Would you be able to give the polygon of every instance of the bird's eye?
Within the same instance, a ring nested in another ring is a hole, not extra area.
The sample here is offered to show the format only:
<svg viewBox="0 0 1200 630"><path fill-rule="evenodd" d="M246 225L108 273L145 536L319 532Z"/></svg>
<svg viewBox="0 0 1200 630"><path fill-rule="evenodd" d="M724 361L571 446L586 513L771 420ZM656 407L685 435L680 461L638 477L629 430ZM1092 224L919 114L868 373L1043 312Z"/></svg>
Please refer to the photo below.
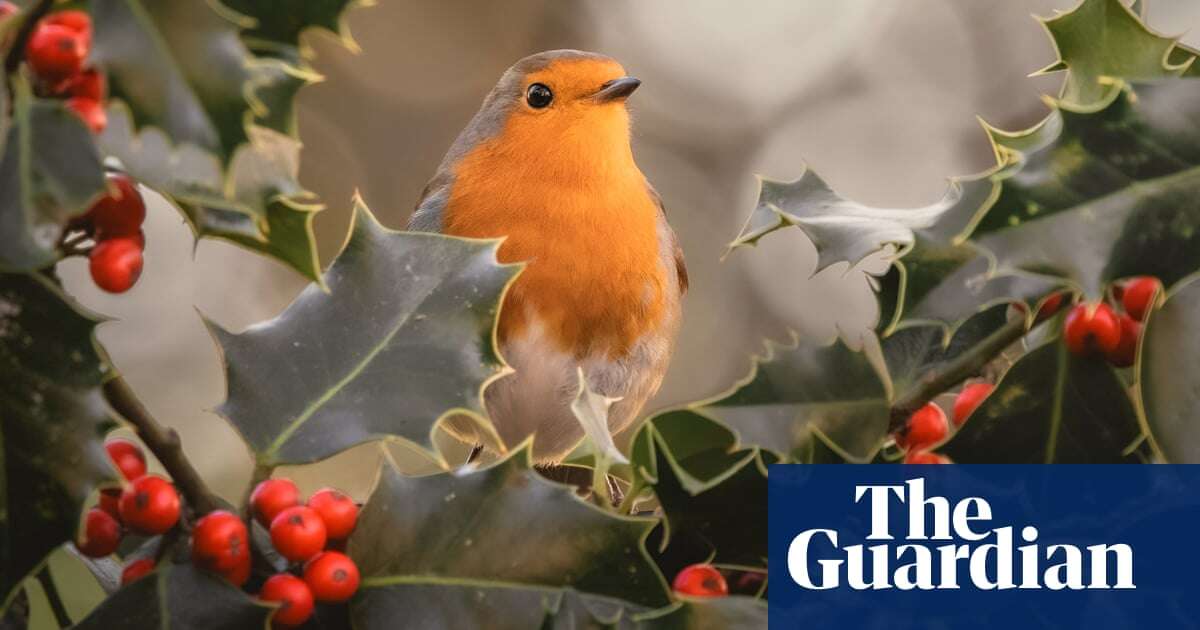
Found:
<svg viewBox="0 0 1200 630"><path fill-rule="evenodd" d="M526 100L529 106L536 109L541 109L550 105L553 99L553 93L549 87L540 83L534 83L529 86L526 95Z"/></svg>

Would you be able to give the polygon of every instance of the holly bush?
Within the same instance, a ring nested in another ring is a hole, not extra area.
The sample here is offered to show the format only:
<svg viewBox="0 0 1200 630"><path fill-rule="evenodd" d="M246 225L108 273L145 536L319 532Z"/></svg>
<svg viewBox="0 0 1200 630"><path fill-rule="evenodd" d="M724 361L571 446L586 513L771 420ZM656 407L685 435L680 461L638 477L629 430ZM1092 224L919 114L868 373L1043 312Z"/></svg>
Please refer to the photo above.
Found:
<svg viewBox="0 0 1200 630"><path fill-rule="evenodd" d="M983 173L953 179L942 200L921 209L876 208L842 197L808 169L792 182L762 180L759 201L731 246L734 255L781 230L799 228L816 245L821 268L890 249L894 264L877 282L881 321L875 332L829 345L772 342L749 375L727 393L650 416L622 453L603 429L609 401L581 386L574 408L589 437L553 474L533 466L525 447L485 463L448 461L432 440L440 420L457 415L489 430L479 394L505 367L492 339L496 315L519 266L497 264L495 243L389 230L357 199L349 239L324 273L317 264L311 221L320 204L297 180L299 146L293 97L317 77L300 35L321 28L349 41L341 22L352 0L83 0L0 5L6 83L0 97L0 418L0 571L5 627L25 627L35 615L34 593L45 597L56 625L84 628L248 628L289 621L309 628L468 627L758 628L767 622L766 478L772 463L1128 463L1200 461L1200 429L1191 420L1200 401L1200 342L1191 327L1200 315L1200 52L1153 32L1118 0L1090 0L1043 23L1060 56L1042 72L1065 72L1065 85L1042 123L1015 133L985 126L997 163ZM149 415L93 337L103 317L78 305L56 280L56 262L87 255L96 284L117 293L135 284L143 263L142 196L153 192L177 207L197 237L228 240L289 265L312 282L280 315L238 334L205 320L224 358L228 397L215 413L238 429L255 461L255 493L233 506L213 494L185 457L177 436ZM444 472L410 477L386 460L364 505L325 491L307 502L273 472L280 466L319 462L357 444L395 439L423 448ZM75 619L63 604L64 558L95 581L105 595ZM142 446L106 437L119 423L130 427L172 478L147 477Z"/></svg>

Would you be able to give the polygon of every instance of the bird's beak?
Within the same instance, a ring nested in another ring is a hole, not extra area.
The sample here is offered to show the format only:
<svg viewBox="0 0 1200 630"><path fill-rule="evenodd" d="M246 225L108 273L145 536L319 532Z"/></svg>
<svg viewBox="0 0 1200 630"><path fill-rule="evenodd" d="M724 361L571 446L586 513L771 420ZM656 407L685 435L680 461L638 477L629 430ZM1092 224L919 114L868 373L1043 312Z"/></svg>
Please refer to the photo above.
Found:
<svg viewBox="0 0 1200 630"><path fill-rule="evenodd" d="M600 90L593 96L598 102L605 102L623 100L633 93L641 83L639 79L632 77L626 76L611 80L603 84Z"/></svg>

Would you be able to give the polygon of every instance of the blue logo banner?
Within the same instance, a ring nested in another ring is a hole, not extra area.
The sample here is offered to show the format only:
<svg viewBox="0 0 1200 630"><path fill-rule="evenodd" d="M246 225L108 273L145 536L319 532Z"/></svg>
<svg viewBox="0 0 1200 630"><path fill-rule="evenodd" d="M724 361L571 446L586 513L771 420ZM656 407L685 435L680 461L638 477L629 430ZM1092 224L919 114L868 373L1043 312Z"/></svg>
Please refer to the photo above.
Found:
<svg viewBox="0 0 1200 630"><path fill-rule="evenodd" d="M991 628L1200 628L1200 466L1158 465L1125 466L1075 465L771 465L769 476L770 623L773 628L934 628L983 630Z"/></svg>

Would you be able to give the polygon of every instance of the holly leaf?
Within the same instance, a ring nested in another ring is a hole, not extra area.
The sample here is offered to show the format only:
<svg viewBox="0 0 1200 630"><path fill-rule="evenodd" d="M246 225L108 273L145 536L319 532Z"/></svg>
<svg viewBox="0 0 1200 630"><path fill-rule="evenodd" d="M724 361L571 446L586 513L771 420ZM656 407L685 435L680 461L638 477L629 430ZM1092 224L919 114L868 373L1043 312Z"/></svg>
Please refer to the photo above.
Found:
<svg viewBox="0 0 1200 630"><path fill-rule="evenodd" d="M345 21L344 13L354 4L369 4L368 0L222 0L226 6L251 19L252 23L245 28L244 39L252 48L266 52L299 48L301 34L308 29L322 30L335 36L349 49L357 50Z"/></svg>
<svg viewBox="0 0 1200 630"><path fill-rule="evenodd" d="M971 317L954 330L938 324L914 325L898 330L881 342L883 357L894 387L898 391L904 391L915 385L921 377L943 366L975 346L1006 323L1008 306L1001 303L986 309Z"/></svg>
<svg viewBox="0 0 1200 630"><path fill-rule="evenodd" d="M106 153L116 158L135 179L163 194L181 210L196 236L221 238L276 258L310 279L320 281L320 270L312 224L313 216L323 207L308 201L312 196L297 182L301 144L296 138L265 127L248 127L249 142L238 147L226 170L211 153L187 144L176 145L162 130L151 127L136 131L128 109L118 104L109 109L110 125L99 141Z"/></svg>
<svg viewBox="0 0 1200 630"><path fill-rule="evenodd" d="M151 125L161 128L174 143L188 144L212 153L224 164L232 159L236 148L247 141L247 123L252 114L247 90L259 80L249 52L240 39L237 24L204 0L174 0L170 2L148 2L144 0L94 0L89 4L96 31L91 61L107 73L111 95L127 103L138 126Z"/></svg>
<svg viewBox="0 0 1200 630"><path fill-rule="evenodd" d="M259 602L214 574L196 568L189 563L174 564L168 561L161 563L154 572L123 587L103 602L74 628L78 630L107 630L118 628L125 630L159 630L165 628L209 628L213 629L264 628L274 608Z"/></svg>
<svg viewBox="0 0 1200 630"><path fill-rule="evenodd" d="M663 530L656 540L661 567L672 575L687 565L700 562L765 568L767 553L767 466L778 459L755 448L740 448L734 433L714 420L693 411L682 410L659 414L646 423L635 438L633 449L634 492L646 487L652 488L664 512Z"/></svg>
<svg viewBox="0 0 1200 630"><path fill-rule="evenodd" d="M729 393L690 405L689 410L715 419L736 431L742 442L791 457L801 448L806 448L812 435L820 433L848 460L869 461L882 442L888 426L890 393L886 375L881 375L865 353L852 350L839 341L829 346L795 343L786 346L769 343L767 354L756 358L751 373Z"/></svg>
<svg viewBox="0 0 1200 630"><path fill-rule="evenodd" d="M547 481L530 468L528 448L524 448L487 469L405 478L392 466L385 466L348 543L348 552L360 568L363 584L351 604L351 615L356 628L391 627L400 615L414 627L535 627L565 589L573 589L588 598L605 599L638 611L668 604L664 581L646 554L642 543L655 521L614 515L579 500L572 487Z"/></svg>
<svg viewBox="0 0 1200 630"><path fill-rule="evenodd" d="M1022 168L1004 181L1003 190L973 235L981 246L995 253L1000 267L1019 268L1061 277L1082 288L1091 298L1100 296L1104 282L1131 275L1155 275L1169 284L1200 269L1200 151L1200 81L1170 80L1132 86L1112 84L1104 101L1086 109L1059 101L1057 110L1038 127L1023 134L991 134L998 152L1020 152Z"/></svg>
<svg viewBox="0 0 1200 630"><path fill-rule="evenodd" d="M1085 0L1073 9L1040 21L1052 39L1059 59L1038 73L1068 70L1061 96L1064 100L1083 105L1105 100L1107 93L1103 78L1122 78L1132 80L1146 80L1181 75L1189 69L1196 57L1179 48L1178 37L1165 37L1152 31L1145 25L1136 9L1127 7L1119 0Z"/></svg>
<svg viewBox="0 0 1200 630"><path fill-rule="evenodd" d="M1131 453L1142 433L1134 407L1117 374L1102 358L1081 357L1070 354L1061 339L1055 339L1034 349L1016 361L966 423L939 450L960 463L1117 463L1137 461Z"/></svg>
<svg viewBox="0 0 1200 630"><path fill-rule="evenodd" d="M482 418L482 386L505 370L492 342L495 317L502 294L520 267L496 263L497 241L468 240L433 234L394 232L380 225L361 201L356 201L350 239L324 276L328 291L313 283L279 316L235 335L210 322L209 327L224 354L228 396L218 410L246 438L260 465L313 462L368 440L394 435L432 449L431 435L438 420L458 412L476 418L484 431L492 429Z"/></svg>
<svg viewBox="0 0 1200 630"><path fill-rule="evenodd" d="M768 615L768 605L762 600L751 597L737 595L720 598L688 598L670 608L645 614L638 617L639 627L648 630L705 630L718 628L728 630L760 630L767 627Z"/></svg>
<svg viewBox="0 0 1200 630"><path fill-rule="evenodd" d="M0 156L0 270L31 271L46 267L59 259L57 246L67 220L84 213L92 200L104 192L105 182L103 166L90 133L78 117L59 101L34 98L27 82L15 74L12 79L16 94L13 104L12 120L4 135L3 152Z"/></svg>
<svg viewBox="0 0 1200 630"><path fill-rule="evenodd" d="M1196 386L1197 369L1200 364L1200 344L1194 331L1200 309L1200 278L1194 277L1173 287L1163 307L1154 311L1145 326L1138 364L1141 401L1154 443L1167 461L1173 463L1200 463L1200 424L1196 420L1195 410L1200 407L1200 391Z"/></svg>
<svg viewBox="0 0 1200 630"><path fill-rule="evenodd" d="M102 383L111 375L94 342L93 333L97 320L74 305L51 281L41 275L0 274L0 442L3 446L3 479L0 485L0 585L7 605L20 582L53 550L76 537L85 500L97 487L114 482L113 471L101 440L114 425L101 392Z"/></svg>

